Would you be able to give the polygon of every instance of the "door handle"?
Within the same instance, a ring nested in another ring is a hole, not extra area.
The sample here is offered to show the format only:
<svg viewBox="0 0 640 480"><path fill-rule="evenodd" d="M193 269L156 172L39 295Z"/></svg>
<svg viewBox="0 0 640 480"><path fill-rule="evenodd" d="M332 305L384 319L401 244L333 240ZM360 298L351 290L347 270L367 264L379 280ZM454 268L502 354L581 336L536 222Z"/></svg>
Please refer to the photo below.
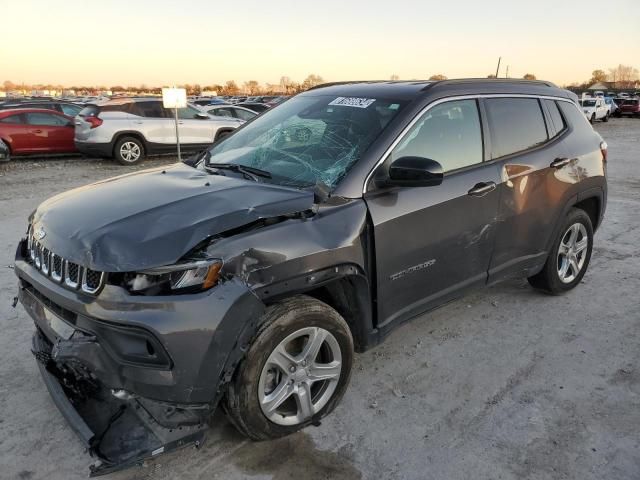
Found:
<svg viewBox="0 0 640 480"><path fill-rule="evenodd" d="M35 129L33 132L37 134L42 133L42 130L40 129Z"/></svg>
<svg viewBox="0 0 640 480"><path fill-rule="evenodd" d="M496 189L496 183L491 181L492 182L482 182L478 183L472 188L468 191L468 195L480 197Z"/></svg>
<svg viewBox="0 0 640 480"><path fill-rule="evenodd" d="M558 169L563 167L567 165L571 162L571 160L567 158L558 158L551 162L550 167Z"/></svg>

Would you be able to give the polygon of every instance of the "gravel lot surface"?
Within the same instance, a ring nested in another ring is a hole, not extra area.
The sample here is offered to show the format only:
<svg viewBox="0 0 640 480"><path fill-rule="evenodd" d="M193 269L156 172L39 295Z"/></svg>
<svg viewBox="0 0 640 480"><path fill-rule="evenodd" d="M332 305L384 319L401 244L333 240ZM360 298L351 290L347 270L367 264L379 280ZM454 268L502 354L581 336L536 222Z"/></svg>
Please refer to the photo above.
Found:
<svg viewBox="0 0 640 480"><path fill-rule="evenodd" d="M596 126L610 146L608 207L603 227L597 232L592 263L582 285L565 296L553 297L534 292L525 281L514 281L479 291L402 326L379 347L357 357L351 385L339 408L320 425L275 442L251 443L236 433L219 413L206 445L199 450L188 449L158 458L144 466L113 474L109 479L296 479L595 479L640 479L640 293L640 119L614 119ZM91 461L49 397L29 348L33 324L22 308L9 305L16 292L16 280L10 267L18 238L25 232L27 215L45 198L70 188L133 170L108 161L71 158L18 160L0 166L0 353L0 479L85 479ZM172 162L171 157L149 159L135 170Z"/></svg>

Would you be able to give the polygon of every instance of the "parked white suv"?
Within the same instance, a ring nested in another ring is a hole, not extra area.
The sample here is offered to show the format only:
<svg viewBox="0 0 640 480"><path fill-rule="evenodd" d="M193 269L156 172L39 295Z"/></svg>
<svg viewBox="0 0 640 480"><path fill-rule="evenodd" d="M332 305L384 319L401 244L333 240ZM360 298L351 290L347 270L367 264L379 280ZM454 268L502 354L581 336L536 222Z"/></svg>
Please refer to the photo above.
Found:
<svg viewBox="0 0 640 480"><path fill-rule="evenodd" d="M119 98L104 102L87 105L78 115L75 120L75 145L80 152L90 155L110 158L114 158L122 164L133 164L142 160L146 154L168 153L176 150L176 141L174 111L164 108L160 98ZM180 143L183 151L195 151L204 149L220 138L227 135L243 123L241 119L214 117L191 105L184 108L178 110Z"/></svg>
<svg viewBox="0 0 640 480"><path fill-rule="evenodd" d="M584 114L588 120L592 123L596 120L601 120L606 123L609 119L610 113L610 107L606 105L604 98L598 97L594 98L586 98L579 100Z"/></svg>

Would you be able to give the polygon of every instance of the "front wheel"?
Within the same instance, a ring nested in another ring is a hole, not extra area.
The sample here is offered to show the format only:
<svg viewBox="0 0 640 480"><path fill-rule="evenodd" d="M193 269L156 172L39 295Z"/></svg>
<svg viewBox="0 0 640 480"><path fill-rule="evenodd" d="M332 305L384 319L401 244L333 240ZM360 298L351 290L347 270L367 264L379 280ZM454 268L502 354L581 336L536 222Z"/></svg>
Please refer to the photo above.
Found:
<svg viewBox="0 0 640 480"><path fill-rule="evenodd" d="M528 278L530 285L552 294L560 294L572 289L581 281L588 267L592 252L593 244L593 227L589 215L581 209L573 208L566 217L559 234L554 244L542 271L534 276Z"/></svg>
<svg viewBox="0 0 640 480"><path fill-rule="evenodd" d="M609 114L607 113L602 120L604 122L608 122L609 120Z"/></svg>
<svg viewBox="0 0 640 480"><path fill-rule="evenodd" d="M593 114L592 115L589 121L592 125L595 122L596 118L595 113Z"/></svg>
<svg viewBox="0 0 640 480"><path fill-rule="evenodd" d="M259 334L250 347L244 361L240 364L228 388L223 404L229 418L240 432L255 440L273 439L287 435L318 421L334 409L348 386L353 358L353 341L347 323L335 310L323 302L307 296L300 295L270 306L266 311Z"/></svg>

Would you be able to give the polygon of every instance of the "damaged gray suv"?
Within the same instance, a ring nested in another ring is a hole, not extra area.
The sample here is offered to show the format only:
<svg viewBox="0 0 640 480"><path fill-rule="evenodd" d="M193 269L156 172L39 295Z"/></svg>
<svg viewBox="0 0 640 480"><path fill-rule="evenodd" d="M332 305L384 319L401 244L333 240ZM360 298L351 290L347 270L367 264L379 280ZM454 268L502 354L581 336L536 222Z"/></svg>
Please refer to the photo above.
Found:
<svg viewBox="0 0 640 480"><path fill-rule="evenodd" d="M36 323L32 349L53 400L96 460L91 474L103 474L185 445L202 444L214 409L221 405L237 429L254 440L273 439L314 424L334 409L348 386L354 354L377 345L399 324L480 286L515 277L527 277L534 287L558 295L578 285L590 262L594 232L601 223L606 205L606 144L587 122L571 94L548 83L504 80L450 80L438 82L353 82L316 86L263 114L187 162L126 175L60 194L42 203L31 215L26 235L18 247L14 269L19 279L19 300Z"/></svg>

